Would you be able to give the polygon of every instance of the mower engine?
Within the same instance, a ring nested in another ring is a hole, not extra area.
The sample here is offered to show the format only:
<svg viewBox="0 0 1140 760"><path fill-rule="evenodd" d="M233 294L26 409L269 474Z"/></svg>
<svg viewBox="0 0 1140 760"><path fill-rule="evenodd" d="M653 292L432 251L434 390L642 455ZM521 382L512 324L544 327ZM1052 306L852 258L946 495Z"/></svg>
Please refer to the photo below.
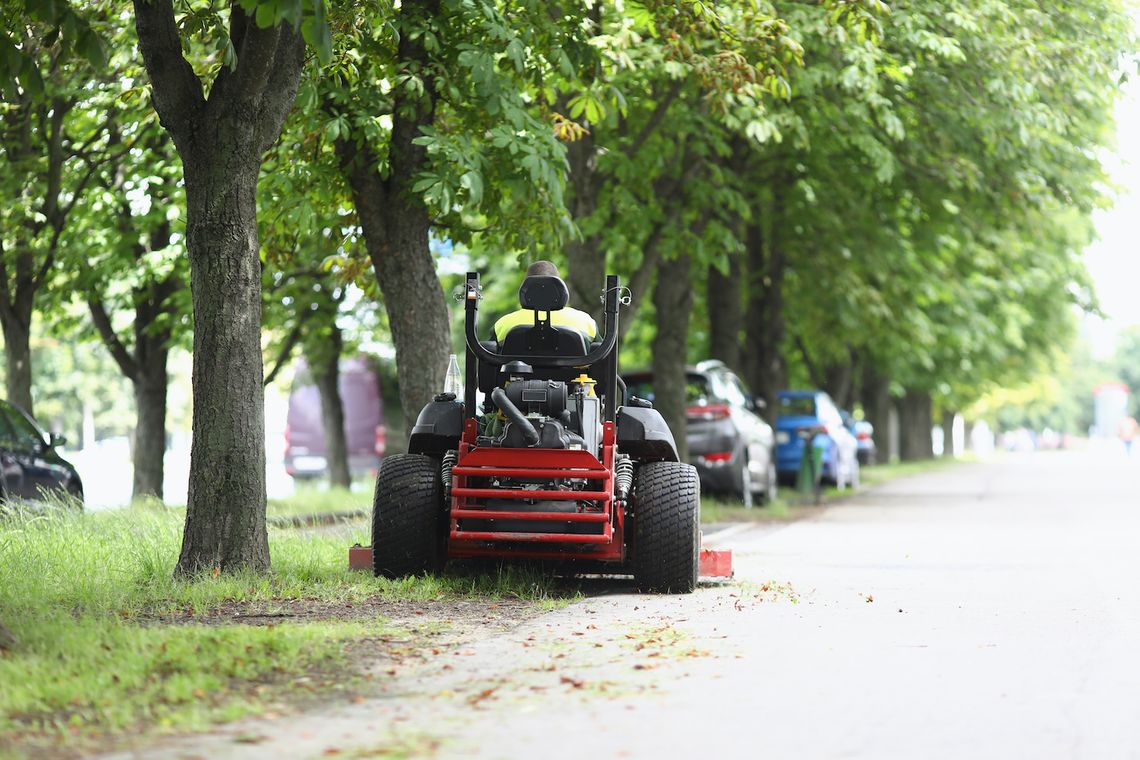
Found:
<svg viewBox="0 0 1140 760"><path fill-rule="evenodd" d="M602 429L600 400L593 392L594 381L584 374L570 382L527 378L530 368L520 361L503 367L509 378L503 386L492 391L491 399L498 411L497 421L506 420L500 429L493 419L478 440L478 445L506 448L531 448L584 450L598 456Z"/></svg>

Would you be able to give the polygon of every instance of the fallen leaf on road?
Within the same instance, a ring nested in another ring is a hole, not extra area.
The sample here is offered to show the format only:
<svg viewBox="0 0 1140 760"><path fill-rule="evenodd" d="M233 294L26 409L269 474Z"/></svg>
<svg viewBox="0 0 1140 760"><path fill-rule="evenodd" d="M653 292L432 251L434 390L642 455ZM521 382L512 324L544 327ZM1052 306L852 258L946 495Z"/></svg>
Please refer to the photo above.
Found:
<svg viewBox="0 0 1140 760"><path fill-rule="evenodd" d="M636 670L648 670L656 668L661 666L662 662L654 662L650 663L637 663L632 667Z"/></svg>
<svg viewBox="0 0 1140 760"><path fill-rule="evenodd" d="M475 694L468 698L468 704L475 705L491 697L495 691L495 687L491 687L483 690Z"/></svg>
<svg viewBox="0 0 1140 760"><path fill-rule="evenodd" d="M560 677L560 683L568 684L577 689L583 688L585 684L584 681L568 676L564 675Z"/></svg>
<svg viewBox="0 0 1140 760"><path fill-rule="evenodd" d="M262 735L250 734L238 734L233 739L234 743L247 744L256 744L264 741L268 738Z"/></svg>

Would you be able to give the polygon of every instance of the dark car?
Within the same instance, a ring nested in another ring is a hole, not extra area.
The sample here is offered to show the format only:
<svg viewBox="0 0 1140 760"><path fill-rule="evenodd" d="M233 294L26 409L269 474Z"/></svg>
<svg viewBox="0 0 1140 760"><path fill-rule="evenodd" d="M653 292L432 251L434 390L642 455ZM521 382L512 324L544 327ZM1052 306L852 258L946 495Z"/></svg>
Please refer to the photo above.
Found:
<svg viewBox="0 0 1140 760"><path fill-rule="evenodd" d="M687 443L691 460L698 470L703 488L711 492L730 493L739 497L746 506L751 506L756 495L771 501L778 492L773 430L757 413L760 402L752 397L740 379L720 361L710 360L688 369L686 392ZM652 401L654 397L652 372L626 374L627 394Z"/></svg>
<svg viewBox="0 0 1140 760"><path fill-rule="evenodd" d="M345 434L350 473L357 475L374 474L386 449L386 432L378 377L366 359L358 356L341 360L338 384L344 415ZM286 429L285 467L288 474L295 478L313 478L323 476L327 470L327 451L320 392L305 364L301 362L298 366L289 400Z"/></svg>
<svg viewBox="0 0 1140 760"><path fill-rule="evenodd" d="M0 401L0 467L2 471L0 499L41 500L55 494L67 494L82 502L83 492L81 480L75 468L55 451L55 447L63 445L66 441L62 436L54 433L47 436L28 414L18 407L5 401Z"/></svg>

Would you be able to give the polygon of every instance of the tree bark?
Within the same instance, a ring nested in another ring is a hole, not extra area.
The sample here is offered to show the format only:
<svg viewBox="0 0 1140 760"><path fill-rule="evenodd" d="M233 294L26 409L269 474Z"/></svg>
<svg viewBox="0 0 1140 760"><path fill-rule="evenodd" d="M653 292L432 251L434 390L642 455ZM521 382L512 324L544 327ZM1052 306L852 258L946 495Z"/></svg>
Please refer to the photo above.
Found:
<svg viewBox="0 0 1140 760"><path fill-rule="evenodd" d="M308 362L320 395L322 418L325 435L327 471L330 485L348 489L351 485L346 439L344 407L339 388L339 364L343 349L343 340L341 332L334 322L327 337L318 349L314 346L308 353Z"/></svg>
<svg viewBox="0 0 1140 760"><path fill-rule="evenodd" d="M954 440L953 429L956 412L949 410L943 410L941 414L941 423L943 431L943 457L953 458L957 456Z"/></svg>
<svg viewBox="0 0 1140 760"><path fill-rule="evenodd" d="M654 406L662 415L673 433L681 461L688 461L686 409L686 375L687 341L692 304L690 261L688 255L659 262L653 300L657 315L657 328L653 343Z"/></svg>
<svg viewBox="0 0 1140 760"><path fill-rule="evenodd" d="M900 449L900 458L904 461L915 461L933 458L932 427L932 401L929 393L918 391L908 390L901 399L898 407L901 444Z"/></svg>
<svg viewBox="0 0 1140 760"><path fill-rule="evenodd" d="M30 343L30 331L32 315L30 303L26 313L14 313L3 317L0 321L3 330L6 367L6 382L7 400L19 406L34 416L31 388L32 381Z"/></svg>
<svg viewBox="0 0 1140 760"><path fill-rule="evenodd" d="M284 119L295 98L303 62L304 45L300 31L284 23L262 30L237 4L230 7L230 34L237 52L236 66L218 71L206 99L201 82L183 56L171 0L136 0L134 5L139 44L152 85L154 105L182 158L187 202L186 235L194 313L193 394L193 431L187 513L177 573L188 574L211 570L268 569L270 561L265 520L265 473L263 371L261 349L261 277L257 225L256 190L262 155L279 136Z"/></svg>
<svg viewBox="0 0 1140 760"><path fill-rule="evenodd" d="M724 362L729 368L738 373L742 372L740 336L743 324L741 268L741 255L730 253L728 273L724 274L717 267L709 266L707 284L707 306L710 334L710 357Z"/></svg>
<svg viewBox="0 0 1140 760"><path fill-rule="evenodd" d="M422 45L422 37L401 35L397 54L403 68L424 76L425 94L415 99L399 87L392 112L393 125L389 148L388 179L380 177L377 155L369 145L342 139L337 142L338 157L349 184L365 242L382 295L394 343L401 405L406 419L414 420L420 411L443 387L451 346L448 309L429 246L430 218L421 198L411 190L413 180L427 164L426 148L413 142L434 120L434 81L427 71L428 56ZM438 12L438 0L402 4L401 13L430 17Z"/></svg>
<svg viewBox="0 0 1140 760"><path fill-rule="evenodd" d="M782 352L786 329L783 311L784 303L782 288L785 265L785 256L777 241L767 241L758 221L753 221L747 230L746 241L749 270L748 275L748 301L745 312L745 346L742 362L751 390L765 400L767 404L765 416L773 422L778 413L778 393L787 386L786 363ZM779 214L783 202L776 202L773 209Z"/></svg>
<svg viewBox="0 0 1140 760"><path fill-rule="evenodd" d="M166 447L167 390L168 386L167 369L168 348L164 345L139 364L139 374L133 383L137 417L134 439L132 501L149 497L162 501L164 484L164 458Z"/></svg>
<svg viewBox="0 0 1140 760"><path fill-rule="evenodd" d="M889 439L890 433L890 415L891 403L889 379L877 372L869 358L864 366L861 387L861 401L865 417L872 426L879 462L889 462L891 447Z"/></svg>
<svg viewBox="0 0 1140 760"><path fill-rule="evenodd" d="M826 365L823 370L823 388L832 398L840 408L850 410L854 400L854 369L852 360Z"/></svg>
<svg viewBox="0 0 1140 760"><path fill-rule="evenodd" d="M270 562L265 521L264 397L262 389L260 267L258 255L255 198L259 162L247 160L219 166L202 155L196 160L184 160L187 180L187 245L190 256L194 317L193 386L193 431L187 519L178 567L183 574L218 568L268 569Z"/></svg>

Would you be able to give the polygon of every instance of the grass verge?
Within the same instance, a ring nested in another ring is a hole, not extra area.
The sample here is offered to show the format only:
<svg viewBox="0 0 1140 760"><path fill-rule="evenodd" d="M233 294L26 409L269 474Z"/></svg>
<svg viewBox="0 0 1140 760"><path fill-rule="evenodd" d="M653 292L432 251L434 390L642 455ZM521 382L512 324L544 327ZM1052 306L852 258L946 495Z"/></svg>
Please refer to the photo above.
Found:
<svg viewBox="0 0 1140 760"><path fill-rule="evenodd" d="M272 517L293 517L323 514L339 514L365 512L371 509L372 499L372 484L360 480L351 490L342 488L325 487L321 484L300 484L294 494L287 497L271 499L267 502L267 516Z"/></svg>
<svg viewBox="0 0 1140 760"><path fill-rule="evenodd" d="M977 461L977 457L971 453L967 453L955 458L942 457L928 460L883 464L861 468L861 480L864 487L876 486L898 478L921 474L940 470L960 464L973 462Z"/></svg>
<svg viewBox="0 0 1140 760"><path fill-rule="evenodd" d="M779 497L773 502L749 509L742 508L738 500L718 495L702 495L701 519L704 524L732 522L776 522L794 520L813 510L820 509L812 501L811 495L801 495L792 486L781 488ZM972 454L966 454L957 458L941 458L912 462L899 462L862 467L860 471L861 489L877 486L896 479L940 470L959 464L976 461ZM822 504L856 493L850 490L840 491L833 486L824 485Z"/></svg>
<svg viewBox="0 0 1140 760"><path fill-rule="evenodd" d="M5 746L83 744L109 735L195 728L266 709L299 677L345 669L346 649L355 641L383 633L385 622L355 609L351 615L324 614L338 604L315 604L323 612L305 618L305 623L233 625L234 616L215 614L217 610L252 608L261 611L295 605L297 601L340 603L339 608L359 607L361 602L520 599L545 607L563 603L572 594L556 587L551 578L526 568L391 581L348 570L344 533L329 536L288 530L270 530L273 570L269 574L235 573L184 580L171 576L180 544L184 510L145 506L107 512L77 513L74 510L18 511L0 519L0 621L10 629L15 641L5 649L0 644L0 756ZM366 525L354 539L367 543Z"/></svg>

